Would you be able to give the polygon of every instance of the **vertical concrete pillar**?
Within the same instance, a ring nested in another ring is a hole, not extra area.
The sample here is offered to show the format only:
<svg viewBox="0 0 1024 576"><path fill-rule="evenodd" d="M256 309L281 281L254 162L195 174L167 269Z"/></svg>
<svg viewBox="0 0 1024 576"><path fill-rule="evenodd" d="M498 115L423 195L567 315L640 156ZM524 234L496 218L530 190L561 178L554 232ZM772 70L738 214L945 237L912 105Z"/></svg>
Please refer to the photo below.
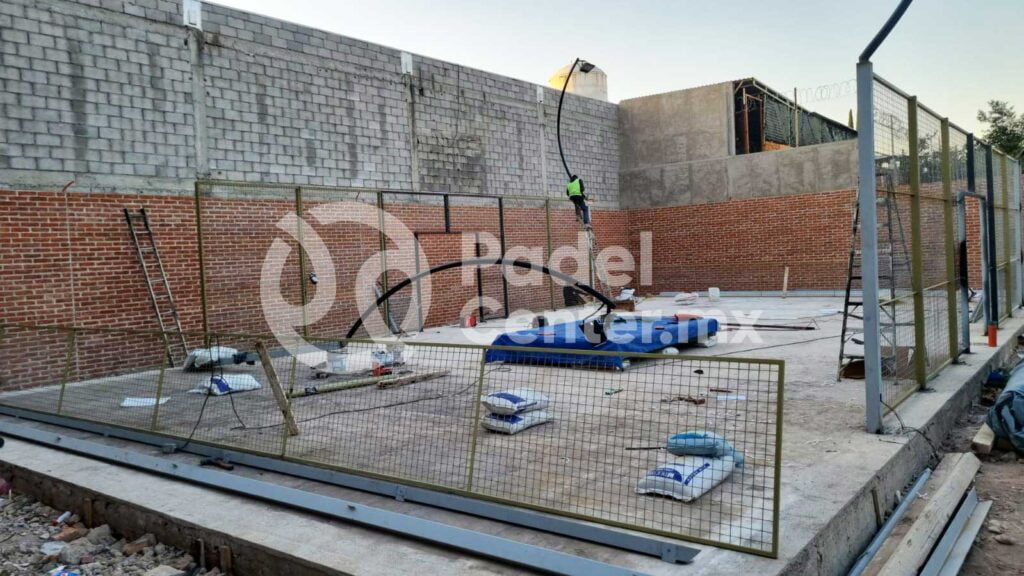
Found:
<svg viewBox="0 0 1024 576"><path fill-rule="evenodd" d="M193 127L195 158L195 169L197 178L207 178L210 174L209 151L207 128L206 95L203 55L205 42L203 32L195 28L189 28L188 42L190 51L190 63L192 75Z"/></svg>
<svg viewBox="0 0 1024 576"><path fill-rule="evenodd" d="M405 52L401 52L401 63L402 77L405 90L406 106L406 114L407 118L411 160L410 175L412 191L416 192L420 191L419 149L416 126L416 81L415 68L412 54Z"/></svg>

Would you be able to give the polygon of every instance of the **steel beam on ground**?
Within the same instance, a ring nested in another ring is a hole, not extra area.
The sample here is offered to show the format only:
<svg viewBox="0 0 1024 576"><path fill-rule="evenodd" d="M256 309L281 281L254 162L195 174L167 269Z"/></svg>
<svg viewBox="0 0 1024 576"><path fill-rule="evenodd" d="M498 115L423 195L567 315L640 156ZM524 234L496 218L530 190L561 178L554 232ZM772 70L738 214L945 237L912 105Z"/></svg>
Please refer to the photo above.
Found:
<svg viewBox="0 0 1024 576"><path fill-rule="evenodd" d="M177 450L201 456L222 457L236 464L398 499L480 517L660 558L671 563L690 563L701 550L669 540L601 526L588 522L555 516L536 511L389 481L252 453L211 446L196 440L186 444L184 440L156 433L150 433L107 424L0 405L0 414L160 447L173 445Z"/></svg>
<svg viewBox="0 0 1024 576"><path fill-rule="evenodd" d="M428 542L458 549L495 560L553 573L577 576L644 576L637 571L496 536L370 506L198 466L186 464L17 424L0 423L0 432L39 444L224 491L259 499L292 508L310 512Z"/></svg>

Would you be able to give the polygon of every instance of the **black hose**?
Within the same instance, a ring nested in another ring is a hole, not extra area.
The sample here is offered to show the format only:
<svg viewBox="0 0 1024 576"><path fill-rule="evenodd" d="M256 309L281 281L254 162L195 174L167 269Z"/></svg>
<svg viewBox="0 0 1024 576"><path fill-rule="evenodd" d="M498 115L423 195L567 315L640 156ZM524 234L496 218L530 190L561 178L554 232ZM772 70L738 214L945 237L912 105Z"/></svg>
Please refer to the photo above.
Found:
<svg viewBox="0 0 1024 576"><path fill-rule="evenodd" d="M569 70L560 95L557 114L556 125L556 136L560 157L568 179L572 176L567 164L563 151L560 132L561 116L562 107L564 98L569 81L575 68L581 59L576 58Z"/></svg>
<svg viewBox="0 0 1024 576"><path fill-rule="evenodd" d="M439 265L428 270L407 278L389 289L384 294L377 298L375 303L366 309L352 326L344 338L348 339L353 338L355 334L372 312L377 309L392 296L400 290L424 277L447 270L467 266L482 266L497 265L524 268L536 270L565 282L573 289L590 295L602 302L609 312L615 308L615 304L606 296L587 284L577 281L574 277L525 260L518 260L508 261L503 258L477 258L449 262Z"/></svg>

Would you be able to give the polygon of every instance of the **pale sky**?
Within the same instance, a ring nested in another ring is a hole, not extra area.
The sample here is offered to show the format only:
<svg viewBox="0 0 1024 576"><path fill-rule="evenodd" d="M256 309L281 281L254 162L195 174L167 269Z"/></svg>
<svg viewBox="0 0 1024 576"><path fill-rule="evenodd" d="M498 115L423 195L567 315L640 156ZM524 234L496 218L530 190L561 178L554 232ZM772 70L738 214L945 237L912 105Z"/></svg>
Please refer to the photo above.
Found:
<svg viewBox="0 0 1024 576"><path fill-rule="evenodd" d="M897 0L621 0L218 0L225 5L544 85L555 70L578 56L595 63L607 73L611 101L753 76L788 96L797 88L806 107L845 123L850 109L855 107L854 66L860 52L895 7ZM1024 113L1024 0L916 0L886 43L873 58L876 72L965 129L983 132L974 116L991 99L1008 100Z"/></svg>

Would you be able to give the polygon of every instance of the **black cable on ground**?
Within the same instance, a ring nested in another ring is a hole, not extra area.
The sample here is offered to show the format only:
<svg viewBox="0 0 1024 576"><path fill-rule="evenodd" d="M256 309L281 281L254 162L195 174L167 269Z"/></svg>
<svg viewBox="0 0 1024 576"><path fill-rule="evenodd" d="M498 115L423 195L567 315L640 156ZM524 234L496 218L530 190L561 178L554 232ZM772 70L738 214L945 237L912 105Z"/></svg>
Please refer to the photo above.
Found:
<svg viewBox="0 0 1024 576"><path fill-rule="evenodd" d="M827 336L810 339L787 343L766 346L747 349L727 352L721 354L717 354L709 357L710 358L748 352L784 347L836 338L838 338L842 335L838 335Z"/></svg>
<svg viewBox="0 0 1024 576"><path fill-rule="evenodd" d="M939 460L939 453L936 447L924 432L916 428L906 426L895 408L880 400L881 404L887 408L896 418L899 424L900 428L899 434L901 434L905 431L915 432L921 436L926 441L930 448L934 459Z"/></svg>
<svg viewBox="0 0 1024 576"><path fill-rule="evenodd" d="M209 399L211 395L208 390L202 404L199 415L186 441L178 450L183 450L189 446L201 422Z"/></svg>

